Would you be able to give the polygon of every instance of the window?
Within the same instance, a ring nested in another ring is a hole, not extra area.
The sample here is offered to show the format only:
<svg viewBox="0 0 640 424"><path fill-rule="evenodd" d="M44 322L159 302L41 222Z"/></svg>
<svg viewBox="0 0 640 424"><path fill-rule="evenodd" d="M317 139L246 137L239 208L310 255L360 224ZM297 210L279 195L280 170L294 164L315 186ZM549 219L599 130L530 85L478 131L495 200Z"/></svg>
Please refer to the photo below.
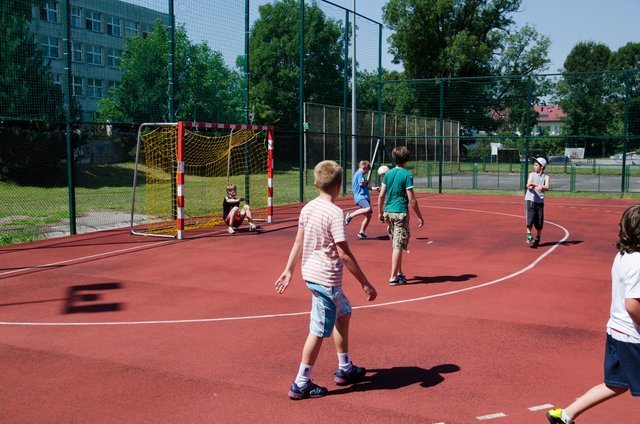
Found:
<svg viewBox="0 0 640 424"><path fill-rule="evenodd" d="M72 95L75 96L82 96L83 94L83 82L81 77L72 76Z"/></svg>
<svg viewBox="0 0 640 424"><path fill-rule="evenodd" d="M71 58L72 62L81 63L82 63L82 43L71 41Z"/></svg>
<svg viewBox="0 0 640 424"><path fill-rule="evenodd" d="M86 59L87 63L94 65L99 65L99 66L103 65L103 47L94 45L87 45L86 50Z"/></svg>
<svg viewBox="0 0 640 424"><path fill-rule="evenodd" d="M122 28L121 19L117 17L110 16L109 18L108 16L107 27L107 32L108 34L113 36L120 37L122 36Z"/></svg>
<svg viewBox="0 0 640 424"><path fill-rule="evenodd" d="M44 57L54 59L60 59L59 39L55 37L43 36L42 41L43 53Z"/></svg>
<svg viewBox="0 0 640 424"><path fill-rule="evenodd" d="M103 81L99 79L88 78L88 96L92 98L102 98L103 96Z"/></svg>
<svg viewBox="0 0 640 424"><path fill-rule="evenodd" d="M153 25L149 24L143 24L143 37L147 37L153 30Z"/></svg>
<svg viewBox="0 0 640 424"><path fill-rule="evenodd" d="M121 54L121 51L117 49L112 48L108 48L108 61L107 65L112 68L117 68L117 67L119 63L119 58Z"/></svg>
<svg viewBox="0 0 640 424"><path fill-rule="evenodd" d="M137 22L129 20L125 20L124 27L124 35L127 36L137 36L139 32L139 25Z"/></svg>
<svg viewBox="0 0 640 424"><path fill-rule="evenodd" d="M89 11L86 14L86 29L90 30L94 32L102 32L101 23L101 14L97 12Z"/></svg>
<svg viewBox="0 0 640 424"><path fill-rule="evenodd" d="M58 17L57 2L52 2L46 1L41 10L41 19L50 22L58 23Z"/></svg>
<svg viewBox="0 0 640 424"><path fill-rule="evenodd" d="M70 15L70 24L71 28L82 28L81 8L80 8L76 6L72 6L71 8Z"/></svg>
<svg viewBox="0 0 640 424"><path fill-rule="evenodd" d="M52 76L52 80L55 85L62 86L62 83L63 79L61 74L53 73Z"/></svg>
<svg viewBox="0 0 640 424"><path fill-rule="evenodd" d="M110 80L108 81L107 82L107 92L111 94L115 94L115 90L116 91L118 86L118 82Z"/></svg>

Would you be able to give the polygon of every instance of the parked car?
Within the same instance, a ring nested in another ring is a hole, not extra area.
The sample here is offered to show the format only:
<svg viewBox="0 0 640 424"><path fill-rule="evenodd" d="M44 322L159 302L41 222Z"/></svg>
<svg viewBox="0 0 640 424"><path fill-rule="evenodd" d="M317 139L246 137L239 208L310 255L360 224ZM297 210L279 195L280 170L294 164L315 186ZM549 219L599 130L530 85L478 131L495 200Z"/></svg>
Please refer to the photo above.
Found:
<svg viewBox="0 0 640 424"><path fill-rule="evenodd" d="M567 164L571 162L570 158L566 156L550 156L548 162L551 164Z"/></svg>
<svg viewBox="0 0 640 424"><path fill-rule="evenodd" d="M640 155L639 155L635 152L627 152L626 157L626 164L629 165L635 165L640 163ZM609 157L613 160L616 162L622 163L622 153L620 153Z"/></svg>

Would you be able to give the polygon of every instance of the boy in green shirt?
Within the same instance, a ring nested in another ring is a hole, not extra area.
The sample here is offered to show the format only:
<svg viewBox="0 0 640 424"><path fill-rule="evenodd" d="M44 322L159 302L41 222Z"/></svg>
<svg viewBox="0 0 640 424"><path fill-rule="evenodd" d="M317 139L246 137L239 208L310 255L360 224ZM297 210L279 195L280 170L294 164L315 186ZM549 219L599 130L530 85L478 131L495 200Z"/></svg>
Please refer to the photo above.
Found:
<svg viewBox="0 0 640 424"><path fill-rule="evenodd" d="M388 171L383 179L378 201L379 211L378 218L380 222L387 222L387 231L392 242L391 272L389 283L392 287L399 284L404 284L408 281L402 271L402 259L403 251L407 249L410 235L409 226L409 208L411 208L418 219L418 227L423 227L424 221L417 200L413 191L413 175L405 168L409 158L409 152L406 146L399 146L393 149L392 154L396 167Z"/></svg>

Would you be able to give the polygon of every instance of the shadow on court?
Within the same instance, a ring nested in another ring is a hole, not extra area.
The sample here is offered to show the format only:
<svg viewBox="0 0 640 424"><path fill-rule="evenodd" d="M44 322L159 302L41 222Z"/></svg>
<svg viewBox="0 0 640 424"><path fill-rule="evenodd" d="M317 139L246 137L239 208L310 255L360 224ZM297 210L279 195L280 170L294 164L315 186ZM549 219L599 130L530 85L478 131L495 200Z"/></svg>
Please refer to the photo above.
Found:
<svg viewBox="0 0 640 424"><path fill-rule="evenodd" d="M437 283L458 282L467 281L473 278L477 278L477 274L463 274L457 276L453 275L431 276L433 277L420 276L416 276L409 278L407 284L430 284Z"/></svg>
<svg viewBox="0 0 640 424"><path fill-rule="evenodd" d="M443 374L451 373L460 371L460 366L453 364L441 364L429 369L425 369L420 367L395 367L384 369L372 369L367 371L368 375L361 381L351 386L335 390L330 390L329 395L336 395L353 392L359 392L377 390L395 390L416 384L426 388L435 386L445 381Z"/></svg>

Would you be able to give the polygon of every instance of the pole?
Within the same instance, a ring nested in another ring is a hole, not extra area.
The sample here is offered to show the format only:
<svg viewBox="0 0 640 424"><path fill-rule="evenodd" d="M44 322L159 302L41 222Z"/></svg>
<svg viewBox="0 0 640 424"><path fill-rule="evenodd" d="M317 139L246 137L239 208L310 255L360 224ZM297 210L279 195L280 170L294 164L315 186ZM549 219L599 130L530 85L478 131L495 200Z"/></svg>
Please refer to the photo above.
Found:
<svg viewBox="0 0 640 424"><path fill-rule="evenodd" d="M356 0L352 0L353 7L352 36L352 111L352 149L351 162L352 175L356 172L357 168L357 115L356 72Z"/></svg>
<svg viewBox="0 0 640 424"><path fill-rule="evenodd" d="M167 115L168 122L175 122L174 91L174 71L175 49L175 39L174 41L175 29L174 0L168 0L169 26L169 52L168 75L168 85L167 89L168 105L168 117Z"/></svg>
<svg viewBox="0 0 640 424"><path fill-rule="evenodd" d="M299 202L304 202L303 172L304 168L303 159L303 149L304 115L304 46L304 0L300 0L299 41L299 110Z"/></svg>
<svg viewBox="0 0 640 424"><path fill-rule="evenodd" d="M66 138L67 160L68 196L69 220L69 227L70 235L76 235L76 215L74 162L72 133L71 122L71 84L72 80L71 61L71 37L69 19L70 21L70 0L66 0L63 4L65 37L64 42L64 54L65 72L63 76L64 86L64 96L65 128Z"/></svg>

